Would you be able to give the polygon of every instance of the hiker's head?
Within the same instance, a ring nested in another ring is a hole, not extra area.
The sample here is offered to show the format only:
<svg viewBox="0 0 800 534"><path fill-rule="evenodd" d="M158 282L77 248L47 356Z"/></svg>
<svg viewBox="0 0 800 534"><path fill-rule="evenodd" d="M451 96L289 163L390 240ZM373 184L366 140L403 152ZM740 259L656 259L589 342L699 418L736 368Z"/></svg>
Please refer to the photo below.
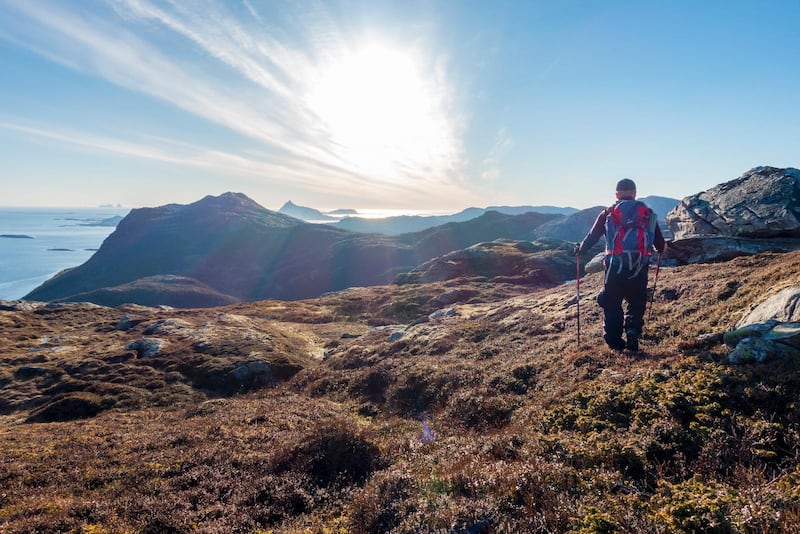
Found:
<svg viewBox="0 0 800 534"><path fill-rule="evenodd" d="M636 198L636 187L635 183L630 179L626 178L619 181L616 186L616 198L619 200L632 200Z"/></svg>

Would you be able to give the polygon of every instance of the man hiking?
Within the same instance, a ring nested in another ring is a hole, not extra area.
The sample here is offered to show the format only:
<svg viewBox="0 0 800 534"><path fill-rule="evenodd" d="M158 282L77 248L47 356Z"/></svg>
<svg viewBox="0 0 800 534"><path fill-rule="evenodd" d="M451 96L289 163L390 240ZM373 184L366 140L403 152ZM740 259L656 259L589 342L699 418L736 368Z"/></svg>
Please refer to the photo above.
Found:
<svg viewBox="0 0 800 534"><path fill-rule="evenodd" d="M635 352L639 351L638 342L643 326L647 300L648 269L653 246L661 254L665 249L666 243L658 226L656 216L653 211L640 201L636 200L636 185L631 179L621 179L616 186L616 203L599 214L593 226L581 243L574 247L577 256L589 249L604 235L606 240L605 274L604 289L596 298L604 313L604 340L610 348L616 351L630 350ZM627 301L627 309L623 316L622 300ZM623 328L626 336L623 341Z"/></svg>

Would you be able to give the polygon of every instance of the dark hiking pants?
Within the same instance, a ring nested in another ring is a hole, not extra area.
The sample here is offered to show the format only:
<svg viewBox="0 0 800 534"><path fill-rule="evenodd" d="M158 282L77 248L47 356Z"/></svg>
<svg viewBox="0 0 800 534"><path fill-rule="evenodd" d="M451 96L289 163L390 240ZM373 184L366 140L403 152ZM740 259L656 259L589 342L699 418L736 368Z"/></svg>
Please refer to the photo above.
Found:
<svg viewBox="0 0 800 534"><path fill-rule="evenodd" d="M615 349L624 348L623 331L638 338L642 331L647 300L648 271L646 265L633 279L630 272L617 273L615 268L606 273L606 281L604 289L597 297L597 301L604 311L604 339L609 346ZM628 304L624 314L622 304L623 300Z"/></svg>

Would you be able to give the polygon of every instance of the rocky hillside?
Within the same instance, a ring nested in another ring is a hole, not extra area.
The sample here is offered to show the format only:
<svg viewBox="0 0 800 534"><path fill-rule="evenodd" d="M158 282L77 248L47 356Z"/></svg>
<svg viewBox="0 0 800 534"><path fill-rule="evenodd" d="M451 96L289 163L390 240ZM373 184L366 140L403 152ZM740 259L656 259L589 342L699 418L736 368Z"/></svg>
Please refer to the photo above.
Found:
<svg viewBox="0 0 800 534"><path fill-rule="evenodd" d="M514 216L490 212L466 222L448 224L420 232L395 236L353 233L326 225L308 224L294 218L267 210L241 194L228 193L219 197L208 197L187 206L175 205L133 210L85 264L58 274L28 294L25 299L47 301L86 301L112 305L129 302L147 305L213 306L236 301L249 301L267 298L294 299L315 297L327 292L357 286L387 284L398 274L450 251L498 238L529 239L534 228L557 216L532 213Z"/></svg>
<svg viewBox="0 0 800 534"><path fill-rule="evenodd" d="M4 532L479 532L676 532L794 532L800 519L800 359L779 351L760 364L731 364L723 337L757 304L790 288L800 291L800 252L785 254L763 253L722 263L662 268L640 354L612 353L601 343L601 313L593 300L602 285L602 274L589 275L581 282L581 345L576 344L577 313L575 283L543 289L471 277L436 282L351 289L308 301L264 301L193 310L129 306L111 308L82 304L3 303L0 307L0 463L0 529Z"/></svg>

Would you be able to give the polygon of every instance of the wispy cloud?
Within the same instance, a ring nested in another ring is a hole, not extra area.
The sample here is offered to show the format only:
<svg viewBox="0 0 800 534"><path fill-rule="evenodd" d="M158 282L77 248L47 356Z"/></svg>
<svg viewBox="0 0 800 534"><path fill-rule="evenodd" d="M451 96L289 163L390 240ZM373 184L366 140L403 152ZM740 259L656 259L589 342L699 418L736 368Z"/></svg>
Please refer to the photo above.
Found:
<svg viewBox="0 0 800 534"><path fill-rule="evenodd" d="M58 129L1 121L0 128L89 150L108 152L130 157L241 176L258 183L263 182L265 176L279 176L280 180L311 188L318 192L332 194L341 192L342 186L362 191L368 181L364 178L333 168L328 169L329 180L319 181L312 179L313 172L320 170L318 165L299 160L290 163L272 160L265 154L241 154L195 145L178 140L157 136L150 137L153 142L139 142L63 129ZM396 189L388 183L387 189Z"/></svg>
<svg viewBox="0 0 800 534"><path fill-rule="evenodd" d="M484 180L491 181L498 180L502 173L502 163L503 159L508 153L513 145L513 143L505 128L501 128L496 132L494 142L492 146L483 161L483 165L482 176Z"/></svg>
<svg viewBox="0 0 800 534"><path fill-rule="evenodd" d="M321 8L302 16L285 16L295 28L268 27L265 17L248 0L239 6L213 2L189 3L142 0L107 0L78 7L74 4L54 1L0 0L0 16L24 22L16 30L8 24L0 36L62 65L157 99L249 139L262 149L258 158L251 153L193 147L186 156L173 145L112 139L89 132L74 132L51 125L24 126L24 116L0 126L72 144L180 165L201 166L299 184L317 191L340 190L344 187L369 184L371 191L391 195L404 188L413 191L458 194L458 175L462 166L461 124L448 99L450 90L440 68L429 73L431 104L421 138L436 139L424 149L393 155L381 173L365 172L353 156L353 147L344 146L307 100L323 69L348 49L350 36ZM423 68L437 64L434 57Z"/></svg>

